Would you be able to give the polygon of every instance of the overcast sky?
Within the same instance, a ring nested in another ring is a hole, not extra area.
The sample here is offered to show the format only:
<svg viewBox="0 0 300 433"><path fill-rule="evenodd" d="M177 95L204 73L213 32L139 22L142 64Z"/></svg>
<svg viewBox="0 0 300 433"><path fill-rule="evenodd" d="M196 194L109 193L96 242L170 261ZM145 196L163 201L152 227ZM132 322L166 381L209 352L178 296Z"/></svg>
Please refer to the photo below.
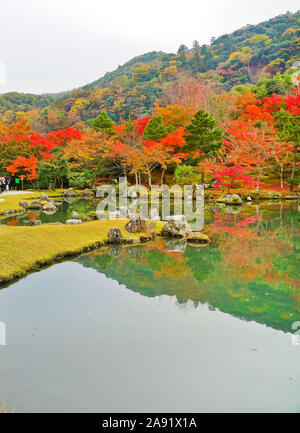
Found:
<svg viewBox="0 0 300 433"><path fill-rule="evenodd" d="M68 90L92 82L135 56L151 51L176 52L179 45L183 43L190 47L195 38L202 44L209 42L211 37L229 33L247 24L256 24L289 10L294 13L299 7L299 0L228 0L60 0L1 0L0 7L0 62L0 92L15 91L38 93ZM5 86L4 79L3 65L5 65Z"/></svg>

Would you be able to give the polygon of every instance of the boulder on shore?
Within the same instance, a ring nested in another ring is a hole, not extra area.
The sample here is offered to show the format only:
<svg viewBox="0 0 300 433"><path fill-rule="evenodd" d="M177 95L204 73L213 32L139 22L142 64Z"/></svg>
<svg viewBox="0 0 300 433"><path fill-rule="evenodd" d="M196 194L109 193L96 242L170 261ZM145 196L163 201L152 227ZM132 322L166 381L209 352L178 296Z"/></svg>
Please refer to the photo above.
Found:
<svg viewBox="0 0 300 433"><path fill-rule="evenodd" d="M25 220L24 223L24 225L29 226L36 226L41 225L41 221L40 220L30 219L29 220Z"/></svg>
<svg viewBox="0 0 300 433"><path fill-rule="evenodd" d="M72 213L72 217L70 218L74 219L78 219L78 215L79 217L78 212L74 211Z"/></svg>
<svg viewBox="0 0 300 433"><path fill-rule="evenodd" d="M109 229L107 234L108 238L108 243L113 244L121 244L122 242L122 236L121 232L119 228L114 227L114 228Z"/></svg>
<svg viewBox="0 0 300 433"><path fill-rule="evenodd" d="M19 206L25 209L28 208L28 202L21 202L23 201L19 202Z"/></svg>
<svg viewBox="0 0 300 433"><path fill-rule="evenodd" d="M224 203L227 205L241 205L243 204L243 200L242 199L239 195L235 194L224 194L220 196L216 201L220 203Z"/></svg>

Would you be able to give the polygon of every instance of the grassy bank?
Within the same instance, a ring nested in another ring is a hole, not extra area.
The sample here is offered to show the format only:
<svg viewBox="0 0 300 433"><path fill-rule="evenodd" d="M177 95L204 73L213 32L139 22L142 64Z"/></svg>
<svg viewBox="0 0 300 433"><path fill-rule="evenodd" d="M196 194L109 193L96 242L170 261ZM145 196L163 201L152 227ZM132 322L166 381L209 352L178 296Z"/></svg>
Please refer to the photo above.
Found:
<svg viewBox="0 0 300 433"><path fill-rule="evenodd" d="M44 225L33 227L18 227L0 226L0 284L23 276L30 272L38 269L44 265L50 264L65 257L78 254L98 247L103 244L107 237L108 228L119 227L123 235L138 239L146 233L132 234L125 231L126 220L102 220L89 222L81 225L70 226L62 225ZM162 223L156 223L156 229L160 230Z"/></svg>

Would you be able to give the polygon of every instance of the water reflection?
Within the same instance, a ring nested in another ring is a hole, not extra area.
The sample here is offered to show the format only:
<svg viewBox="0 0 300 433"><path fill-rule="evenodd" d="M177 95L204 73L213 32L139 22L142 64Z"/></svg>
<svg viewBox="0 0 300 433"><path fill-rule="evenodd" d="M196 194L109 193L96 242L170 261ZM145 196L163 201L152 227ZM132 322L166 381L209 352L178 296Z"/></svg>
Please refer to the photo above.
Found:
<svg viewBox="0 0 300 433"><path fill-rule="evenodd" d="M215 207L207 208L205 212L206 222L205 230L212 239L211 245L204 247L188 245L182 242L159 239L149 245L112 248L80 257L77 261L86 267L91 267L124 285L128 288L143 295L152 297L162 295L176 296L179 304L191 302L195 305L208 303L210 307L246 320L253 320L279 330L290 332L292 323L300 318L299 240L299 220L298 203L270 204L245 206L236 213L228 213L227 208Z"/></svg>

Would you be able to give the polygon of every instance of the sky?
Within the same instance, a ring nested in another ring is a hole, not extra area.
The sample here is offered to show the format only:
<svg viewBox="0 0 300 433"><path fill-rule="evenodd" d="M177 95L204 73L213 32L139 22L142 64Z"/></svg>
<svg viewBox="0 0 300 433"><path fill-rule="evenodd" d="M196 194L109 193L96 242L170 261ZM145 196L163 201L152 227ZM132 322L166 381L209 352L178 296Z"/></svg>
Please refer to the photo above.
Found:
<svg viewBox="0 0 300 433"><path fill-rule="evenodd" d="M194 39L201 43L209 43L212 36L216 37L234 31L248 24L257 24L287 11L296 12L299 8L299 0L252 0L248 2L237 0L153 0L149 1L133 0L1 0L0 7L0 93L15 91L37 93L58 92L75 88L90 83L134 57L152 51L176 52L179 45L184 44L191 48Z"/></svg>

